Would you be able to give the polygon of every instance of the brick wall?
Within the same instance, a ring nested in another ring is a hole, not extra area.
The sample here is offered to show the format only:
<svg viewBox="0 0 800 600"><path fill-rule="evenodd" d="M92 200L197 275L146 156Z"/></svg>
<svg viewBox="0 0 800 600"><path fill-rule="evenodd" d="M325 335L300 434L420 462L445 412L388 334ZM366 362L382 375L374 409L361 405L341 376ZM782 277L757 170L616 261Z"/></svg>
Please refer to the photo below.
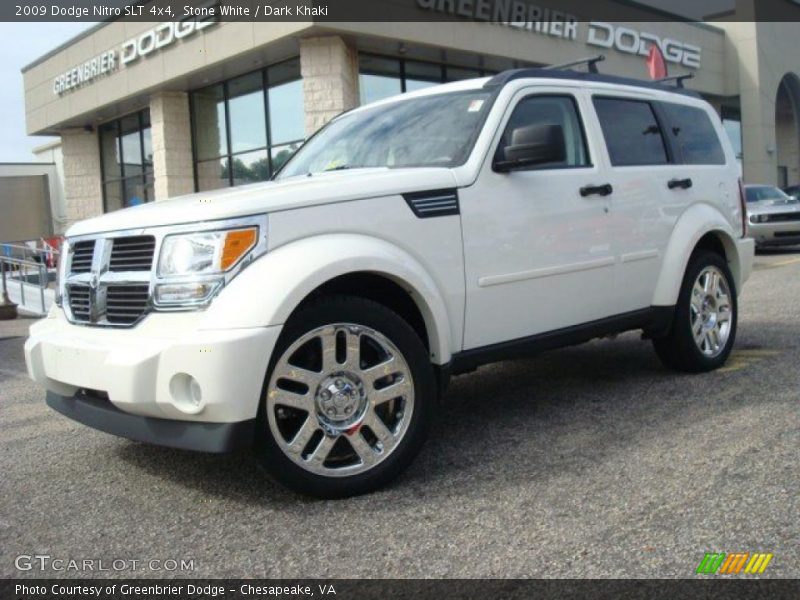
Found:
<svg viewBox="0 0 800 600"><path fill-rule="evenodd" d="M335 36L326 36L302 39L300 45L301 72L303 79L303 85L305 109L305 132L308 137L338 114L355 107L359 104L358 74L358 56L356 50L347 45L342 38Z"/></svg>
<svg viewBox="0 0 800 600"><path fill-rule="evenodd" d="M66 226L87 218L101 215L103 211L100 156L99 151L98 136L96 130L88 131L81 129L69 129L61 132L64 178L64 187Z"/></svg>
<svg viewBox="0 0 800 600"><path fill-rule="evenodd" d="M152 95L150 102L150 114L152 134L155 198L158 201L185 194L192 193L194 189L191 142L191 126L188 95L182 92L162 92Z"/></svg>

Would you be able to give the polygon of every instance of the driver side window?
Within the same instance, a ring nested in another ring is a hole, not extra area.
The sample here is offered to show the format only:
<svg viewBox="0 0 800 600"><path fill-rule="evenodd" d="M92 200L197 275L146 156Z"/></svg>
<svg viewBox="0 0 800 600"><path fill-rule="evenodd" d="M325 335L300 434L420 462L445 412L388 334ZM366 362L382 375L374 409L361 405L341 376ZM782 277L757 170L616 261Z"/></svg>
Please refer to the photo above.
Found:
<svg viewBox="0 0 800 600"><path fill-rule="evenodd" d="M529 166L528 169L551 169L584 167L591 166L589 159L582 126L579 117L575 99L569 96L534 96L522 99L515 108L506 126L494 159L500 161L504 160L506 149L514 144L515 134L531 128L546 128L551 134L563 139L563 154L560 160Z"/></svg>

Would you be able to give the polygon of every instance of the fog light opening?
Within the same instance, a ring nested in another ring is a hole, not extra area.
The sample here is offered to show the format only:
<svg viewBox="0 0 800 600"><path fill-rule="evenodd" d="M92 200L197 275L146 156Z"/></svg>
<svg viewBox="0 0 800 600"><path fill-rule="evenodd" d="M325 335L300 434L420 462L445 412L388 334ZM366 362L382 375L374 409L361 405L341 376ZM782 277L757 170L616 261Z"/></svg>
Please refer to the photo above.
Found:
<svg viewBox="0 0 800 600"><path fill-rule="evenodd" d="M169 387L173 402L178 409L187 414L196 414L202 411L204 407L202 393L202 389L198 381L193 377L186 373L178 373L172 377Z"/></svg>

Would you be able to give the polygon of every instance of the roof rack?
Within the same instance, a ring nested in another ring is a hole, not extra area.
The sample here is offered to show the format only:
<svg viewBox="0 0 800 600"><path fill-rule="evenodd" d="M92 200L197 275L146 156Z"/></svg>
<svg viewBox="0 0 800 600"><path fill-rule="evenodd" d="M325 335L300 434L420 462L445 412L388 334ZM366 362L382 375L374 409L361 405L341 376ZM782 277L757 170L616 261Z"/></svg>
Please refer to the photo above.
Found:
<svg viewBox="0 0 800 600"><path fill-rule="evenodd" d="M692 79L696 76L692 73L687 74L665 77L654 81L657 83L665 83L674 82L677 88L684 88L683 82L688 79Z"/></svg>
<svg viewBox="0 0 800 600"><path fill-rule="evenodd" d="M586 64L588 72L598 74L597 63L605 61L605 56L601 54L596 56L588 57L573 61L561 64L543 67L543 70L563 70Z"/></svg>
<svg viewBox="0 0 800 600"><path fill-rule="evenodd" d="M684 76L667 78L666 80L647 80L588 72L568 70L562 65L557 68L552 67L544 68L521 68L504 71L493 76L483 85L484 89L493 90L498 90L513 81L520 79L534 78L566 80L588 82L604 83L637 87L658 90L697 98L701 97L697 92L683 87L682 80L688 78ZM570 63L571 67L577 64L589 64L590 59ZM677 85L668 85L669 81L675 81Z"/></svg>

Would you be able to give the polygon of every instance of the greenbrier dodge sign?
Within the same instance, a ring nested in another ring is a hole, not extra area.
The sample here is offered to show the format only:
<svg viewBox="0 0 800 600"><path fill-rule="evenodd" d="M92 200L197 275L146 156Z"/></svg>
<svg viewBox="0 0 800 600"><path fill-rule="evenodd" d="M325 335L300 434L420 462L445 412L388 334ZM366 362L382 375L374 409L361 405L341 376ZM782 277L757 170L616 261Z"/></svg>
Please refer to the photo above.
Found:
<svg viewBox="0 0 800 600"><path fill-rule="evenodd" d="M158 52L215 24L215 20L188 20L175 22L165 22L123 43L120 48L104 52L58 75L53 82L53 93L60 96L65 93L94 82L98 78L112 73L118 69L153 53Z"/></svg>
<svg viewBox="0 0 800 600"><path fill-rule="evenodd" d="M518 0L417 0L417 5L423 9L480 21L487 21L539 34L571 40L577 40L580 23L575 15L534 5ZM612 49L628 54L647 56L651 45L657 45L661 50L666 61L694 69L699 69L701 65L701 48L675 39L659 37L651 33L641 32L628 27L602 22L593 21L587 23L586 44L603 48Z"/></svg>

